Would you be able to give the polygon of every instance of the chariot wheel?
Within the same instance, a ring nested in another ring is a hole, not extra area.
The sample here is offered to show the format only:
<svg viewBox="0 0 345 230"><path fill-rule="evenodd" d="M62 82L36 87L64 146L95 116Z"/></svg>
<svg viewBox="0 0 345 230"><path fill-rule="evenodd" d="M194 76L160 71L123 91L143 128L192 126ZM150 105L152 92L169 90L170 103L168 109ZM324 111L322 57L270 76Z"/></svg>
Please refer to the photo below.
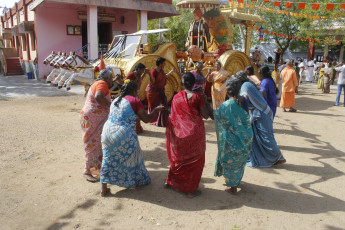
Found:
<svg viewBox="0 0 345 230"><path fill-rule="evenodd" d="M219 59L222 65L222 68L226 70L230 75L230 76L235 74L236 72L240 71L244 71L246 66L251 65L252 65L250 60L248 56L244 53L239 51L234 50L230 50L222 54Z"/></svg>
<svg viewBox="0 0 345 230"><path fill-rule="evenodd" d="M177 73L173 73L167 77L167 82L165 86L165 92L167 99L168 103L169 102L171 101L173 97L175 92L177 92L181 91L181 82L180 77ZM150 70L156 67L156 61L160 56L156 55L152 54L154 55L148 55L138 59L133 65L133 68L138 63L142 63ZM140 87L139 91L139 95L138 95L141 100L145 100L146 98L146 92L145 90L150 81L148 75L145 75L142 81L141 87ZM168 60L166 59L165 63L164 72L166 73L170 71L171 69L175 68L175 65ZM132 69L131 69L132 72L134 70Z"/></svg>

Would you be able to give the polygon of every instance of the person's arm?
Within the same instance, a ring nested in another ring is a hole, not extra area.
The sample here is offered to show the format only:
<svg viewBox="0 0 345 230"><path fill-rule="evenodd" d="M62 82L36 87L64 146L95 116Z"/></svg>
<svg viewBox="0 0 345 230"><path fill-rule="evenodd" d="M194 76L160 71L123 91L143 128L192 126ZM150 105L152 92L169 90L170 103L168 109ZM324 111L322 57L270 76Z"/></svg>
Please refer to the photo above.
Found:
<svg viewBox="0 0 345 230"><path fill-rule="evenodd" d="M295 71L293 71L292 75L293 79L293 83L295 87L295 93L298 93L298 83L297 76Z"/></svg>
<svg viewBox="0 0 345 230"><path fill-rule="evenodd" d="M95 95L95 99L97 102L99 104L105 107L110 107L111 103L112 102L110 102L106 99L104 94L102 93L104 92L98 91L97 91Z"/></svg>
<svg viewBox="0 0 345 230"><path fill-rule="evenodd" d="M149 114L143 109L139 110L137 114L140 119L145 123L148 123L149 122L155 117L156 113L166 109L164 106L160 105L161 106L157 106L155 109L154 108L150 114Z"/></svg>
<svg viewBox="0 0 345 230"><path fill-rule="evenodd" d="M147 68L145 68L145 70L141 76L142 80L146 74L148 74L151 80L151 74L149 69Z"/></svg>
<svg viewBox="0 0 345 230"><path fill-rule="evenodd" d="M205 119L208 119L210 115L210 111L208 107L206 105L200 108L200 112L201 116Z"/></svg>
<svg viewBox="0 0 345 230"><path fill-rule="evenodd" d="M174 69L170 70L172 71L168 71L170 72L166 74L167 77L173 73L176 72L174 73L179 73Z"/></svg>
<svg viewBox="0 0 345 230"><path fill-rule="evenodd" d="M259 86L260 88L261 94L262 92L264 99L268 91L268 85L264 83L261 81Z"/></svg>
<svg viewBox="0 0 345 230"><path fill-rule="evenodd" d="M121 75L119 74L117 74L113 81L114 82L118 83L119 85L123 85L124 83L124 82Z"/></svg>
<svg viewBox="0 0 345 230"><path fill-rule="evenodd" d="M207 77L205 77L208 82L212 82L213 80L213 75L210 68L209 70L208 68L208 72L206 76Z"/></svg>

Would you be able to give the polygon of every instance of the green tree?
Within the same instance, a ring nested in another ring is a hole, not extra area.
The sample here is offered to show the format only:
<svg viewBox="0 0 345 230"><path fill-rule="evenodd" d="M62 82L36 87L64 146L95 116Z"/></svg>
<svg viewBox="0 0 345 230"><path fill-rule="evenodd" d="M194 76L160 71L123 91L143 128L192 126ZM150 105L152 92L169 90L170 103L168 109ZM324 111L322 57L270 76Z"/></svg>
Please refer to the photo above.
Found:
<svg viewBox="0 0 345 230"><path fill-rule="evenodd" d="M178 10L181 12L181 15L172 17L163 18L162 21L161 28L170 28L171 30L171 38L172 42L176 44L178 50L182 50L185 49L185 43L187 38L189 27L189 25L194 19L190 9L187 10L181 9ZM159 19L152 19L154 20L149 20L148 25L148 29L157 29L160 27L160 23ZM159 36L158 34L148 35L148 42L151 44L158 44L159 42ZM170 37L170 33L164 33L162 37L164 41L168 41ZM176 6L176 0L172 3Z"/></svg>
<svg viewBox="0 0 345 230"><path fill-rule="evenodd" d="M265 21L262 25L265 31L268 30L279 34L277 36L269 34L265 34L265 40L270 40L274 41L281 51L282 55L284 54L287 49L298 49L307 50L308 46L308 41L295 40L293 37L301 37L311 39L316 42L315 45L320 48L324 43L317 43L318 40L327 40L335 42L335 36L338 35L345 34L344 29L339 29L330 33L329 29L333 27L335 22L344 25L344 11L339 11L339 6L335 6L335 10L326 10L326 4L321 4L324 3L339 3L343 0L322 0L318 1L310 0L304 0L306 3L306 9L298 9L297 1L292 1L294 6L290 9L285 8L285 2L281 2L281 7L275 7L273 2L269 3L257 2L256 13L262 16ZM258 9L260 6L297 13L301 13L305 15L311 15L325 17L325 19L317 20L306 17L301 18L289 15L281 14L275 12L271 12L266 10L262 12ZM309 3L321 3L320 8L319 10L312 10L312 4L307 4ZM283 37L279 37L282 33ZM256 38L252 40L256 41Z"/></svg>

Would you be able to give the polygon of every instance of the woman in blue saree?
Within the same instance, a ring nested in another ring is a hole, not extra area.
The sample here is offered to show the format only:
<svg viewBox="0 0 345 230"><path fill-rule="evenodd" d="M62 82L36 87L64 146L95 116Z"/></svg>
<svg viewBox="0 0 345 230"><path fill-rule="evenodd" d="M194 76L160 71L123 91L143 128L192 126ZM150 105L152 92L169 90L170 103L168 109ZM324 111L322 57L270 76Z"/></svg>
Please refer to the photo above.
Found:
<svg viewBox="0 0 345 230"><path fill-rule="evenodd" d="M137 85L133 80L126 79L122 87L120 96L114 100L110 108L110 112L107 120L103 128L102 137L102 143L103 157L100 178L102 185L101 196L105 196L111 190L107 188L107 184L113 184L121 187L128 188L136 187L148 184L151 180L148 172L145 167L142 153L136 132L136 124L139 117L143 122L147 123L151 121L159 111L162 111L165 107L161 106L156 107L150 114L147 114L139 98L137 98Z"/></svg>
<svg viewBox="0 0 345 230"><path fill-rule="evenodd" d="M242 84L240 80L236 79L227 79L226 84L226 88L228 93L229 99L220 106L217 109L214 113L217 134L218 146L218 152L214 175L217 176L225 176L226 187L225 191L235 194L244 174L244 168L252 147L252 143L253 133L248 114L241 106L241 99L245 100L238 95Z"/></svg>
<svg viewBox="0 0 345 230"><path fill-rule="evenodd" d="M270 167L277 164L285 163L286 161L281 152L278 146L274 136L273 125L273 115L272 111L267 103L264 98L262 94L252 82L250 82L245 72L240 71L235 74L236 78L240 80L242 84L240 92L240 95L246 98L248 102L249 108L250 120L252 127L254 135L252 147L252 150L247 161L247 165L251 167Z"/></svg>

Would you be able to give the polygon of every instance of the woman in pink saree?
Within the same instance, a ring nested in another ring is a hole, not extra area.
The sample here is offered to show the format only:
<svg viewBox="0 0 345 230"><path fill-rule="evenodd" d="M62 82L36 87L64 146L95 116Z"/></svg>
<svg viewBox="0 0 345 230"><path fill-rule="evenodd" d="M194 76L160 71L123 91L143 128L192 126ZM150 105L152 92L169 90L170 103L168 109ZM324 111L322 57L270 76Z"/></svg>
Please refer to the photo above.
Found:
<svg viewBox="0 0 345 230"><path fill-rule="evenodd" d="M102 70L99 75L95 83L92 84L88 91L83 109L80 113L80 122L81 126L86 159L84 174L84 176L88 181L92 182L96 182L98 179L91 175L91 168L95 168L99 171L101 169L102 159L103 154L102 153L101 135L103 126L108 117L111 100L110 95L109 88L112 84L112 73L108 70Z"/></svg>

